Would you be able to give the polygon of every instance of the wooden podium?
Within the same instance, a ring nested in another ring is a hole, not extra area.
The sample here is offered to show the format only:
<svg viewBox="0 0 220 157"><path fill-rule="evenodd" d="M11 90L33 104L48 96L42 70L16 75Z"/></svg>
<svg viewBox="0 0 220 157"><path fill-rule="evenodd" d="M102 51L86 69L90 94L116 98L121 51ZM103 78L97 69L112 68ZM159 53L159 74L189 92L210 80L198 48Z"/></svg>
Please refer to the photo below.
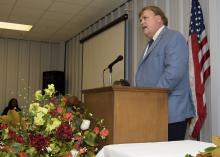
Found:
<svg viewBox="0 0 220 157"><path fill-rule="evenodd" d="M109 129L110 133L106 144L129 143L143 142L162 141L167 141L168 137L168 89L154 88L139 88L133 87L113 86L111 87L106 87L93 89L83 90L82 92L84 95L84 101L86 106L92 114L93 113L96 117L104 118L105 126Z"/></svg>

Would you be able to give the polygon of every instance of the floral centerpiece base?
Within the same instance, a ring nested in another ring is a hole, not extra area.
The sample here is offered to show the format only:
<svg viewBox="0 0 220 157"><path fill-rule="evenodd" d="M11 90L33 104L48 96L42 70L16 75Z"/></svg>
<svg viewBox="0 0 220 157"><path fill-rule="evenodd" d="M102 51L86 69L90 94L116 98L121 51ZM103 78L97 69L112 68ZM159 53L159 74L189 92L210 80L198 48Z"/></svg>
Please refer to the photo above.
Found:
<svg viewBox="0 0 220 157"><path fill-rule="evenodd" d="M98 150L100 144L109 134L103 123L103 119L98 119L94 117L92 113L89 113L81 102L75 97L56 95L55 87L52 83L47 89L44 89L44 94L39 90L35 92L35 100L30 104L28 113L26 115L22 114L24 112L16 112L15 110L9 111L6 116L0 116L0 156L11 157L49 157L94 157Z"/></svg>

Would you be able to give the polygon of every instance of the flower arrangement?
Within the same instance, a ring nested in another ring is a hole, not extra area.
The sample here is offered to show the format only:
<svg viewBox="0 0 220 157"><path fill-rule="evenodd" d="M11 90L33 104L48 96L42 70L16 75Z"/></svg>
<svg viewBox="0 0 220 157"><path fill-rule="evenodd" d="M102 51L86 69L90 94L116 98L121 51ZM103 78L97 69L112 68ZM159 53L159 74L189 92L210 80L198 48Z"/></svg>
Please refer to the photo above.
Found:
<svg viewBox="0 0 220 157"><path fill-rule="evenodd" d="M212 139L212 144L213 142L216 146L206 148L204 151L205 152L200 152L195 156L198 157L220 157L220 137L216 136L215 135ZM190 154L186 154L185 157L195 157Z"/></svg>
<svg viewBox="0 0 220 157"><path fill-rule="evenodd" d="M22 112L17 113L14 109L8 112L7 116L0 116L0 156L11 157L52 157L94 157L98 150L101 142L108 136L109 132L104 126L103 119L97 119L90 113L86 109L83 104L75 97L56 95L55 87L52 83L47 89L44 89L44 95L41 90L35 91L35 100L30 104L28 114L23 116Z"/></svg>

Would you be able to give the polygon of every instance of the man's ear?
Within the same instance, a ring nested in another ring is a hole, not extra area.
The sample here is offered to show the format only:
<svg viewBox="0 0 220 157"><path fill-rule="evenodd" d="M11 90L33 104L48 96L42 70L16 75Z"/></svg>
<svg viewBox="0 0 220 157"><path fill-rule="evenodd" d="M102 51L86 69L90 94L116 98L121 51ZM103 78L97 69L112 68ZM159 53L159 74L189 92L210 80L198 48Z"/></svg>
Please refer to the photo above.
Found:
<svg viewBox="0 0 220 157"><path fill-rule="evenodd" d="M156 18L157 22L161 23L162 21L163 23L161 16L160 15L156 15Z"/></svg>

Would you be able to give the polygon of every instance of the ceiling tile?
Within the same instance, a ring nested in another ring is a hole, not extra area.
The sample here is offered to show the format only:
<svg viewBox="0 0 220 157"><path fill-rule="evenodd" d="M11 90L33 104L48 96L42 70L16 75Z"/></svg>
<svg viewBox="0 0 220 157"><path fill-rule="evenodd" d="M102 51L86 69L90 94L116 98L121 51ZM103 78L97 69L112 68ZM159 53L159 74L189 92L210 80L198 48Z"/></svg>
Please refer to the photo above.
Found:
<svg viewBox="0 0 220 157"><path fill-rule="evenodd" d="M85 6L85 5L89 5L93 0L57 0L57 2L61 2L73 4L77 4Z"/></svg>
<svg viewBox="0 0 220 157"><path fill-rule="evenodd" d="M53 20L41 19L36 25L36 27L54 27L58 28L64 25L65 23L65 21L59 21Z"/></svg>
<svg viewBox="0 0 220 157"><path fill-rule="evenodd" d="M12 16L7 20L10 22L23 24L27 24L31 25L35 24L38 20L38 18L31 17L33 18L27 18L27 16Z"/></svg>
<svg viewBox="0 0 220 157"><path fill-rule="evenodd" d="M56 32L58 30L56 29L60 29L57 27L37 27L33 28L30 32L30 34L38 33L39 34L46 34L44 33L49 34Z"/></svg>
<svg viewBox="0 0 220 157"><path fill-rule="evenodd" d="M8 5L0 5L0 21L6 21L7 23L7 18L9 17L12 6Z"/></svg>
<svg viewBox="0 0 220 157"><path fill-rule="evenodd" d="M94 0L93 3L90 4L90 6L100 8L109 8L109 6L115 6L117 3L117 1L113 0Z"/></svg>
<svg viewBox="0 0 220 157"><path fill-rule="evenodd" d="M18 8L14 8L11 14L11 16L20 16L30 18L30 17L33 18L40 18L44 12L44 10L38 9L32 9L20 7L16 7Z"/></svg>
<svg viewBox="0 0 220 157"><path fill-rule="evenodd" d="M55 2L49 9L49 11L54 11L58 12L69 13L74 14L83 9L83 6L70 4L61 2Z"/></svg>
<svg viewBox="0 0 220 157"><path fill-rule="evenodd" d="M33 9L38 9L45 10L52 4L54 0L17 0L16 6L14 7L19 7Z"/></svg>
<svg viewBox="0 0 220 157"><path fill-rule="evenodd" d="M69 13L65 13L52 11L47 11L43 16L41 19L46 19L60 21L67 21L71 19L73 15Z"/></svg>
<svg viewBox="0 0 220 157"><path fill-rule="evenodd" d="M1 35L4 37L10 38L23 39L24 38L24 34L27 32L12 30L3 30Z"/></svg>
<svg viewBox="0 0 220 157"><path fill-rule="evenodd" d="M0 0L0 5L7 5L5 4L10 5L11 5L15 3L17 1L15 0Z"/></svg>

